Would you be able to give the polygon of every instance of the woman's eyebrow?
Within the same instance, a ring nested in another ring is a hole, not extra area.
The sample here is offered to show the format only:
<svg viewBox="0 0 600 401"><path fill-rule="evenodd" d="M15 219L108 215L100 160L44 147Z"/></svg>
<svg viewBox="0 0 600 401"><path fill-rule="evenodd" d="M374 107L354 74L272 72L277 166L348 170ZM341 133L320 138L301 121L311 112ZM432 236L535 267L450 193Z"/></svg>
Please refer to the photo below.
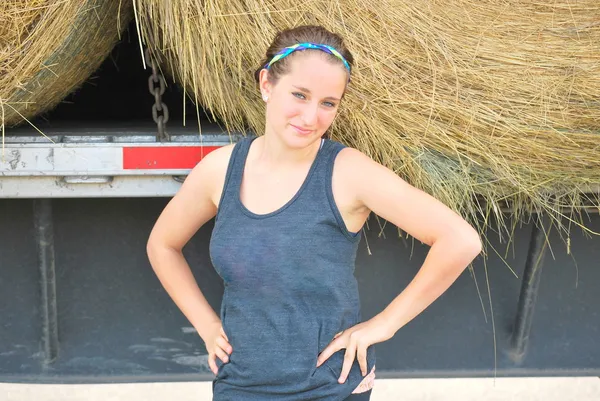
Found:
<svg viewBox="0 0 600 401"><path fill-rule="evenodd" d="M311 93L309 89L302 87L300 87L295 85L291 85L293 86L297 89L307 93L309 94ZM332 96L329 96L324 98L324 99L328 99L338 101L340 101L341 100L337 98Z"/></svg>

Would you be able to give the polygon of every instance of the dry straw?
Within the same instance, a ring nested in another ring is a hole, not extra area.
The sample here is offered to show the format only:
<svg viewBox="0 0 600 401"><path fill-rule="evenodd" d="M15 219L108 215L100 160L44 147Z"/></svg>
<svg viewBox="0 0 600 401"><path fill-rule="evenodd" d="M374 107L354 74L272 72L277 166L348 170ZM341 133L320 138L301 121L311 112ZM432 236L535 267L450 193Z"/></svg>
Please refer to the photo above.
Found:
<svg viewBox="0 0 600 401"><path fill-rule="evenodd" d="M0 123L2 127L16 125L53 107L91 75L111 51L132 15L132 9L130 0L2 0L0 4Z"/></svg>
<svg viewBox="0 0 600 401"><path fill-rule="evenodd" d="M146 42L163 54L163 63L186 89L188 94L232 130L252 129L260 135L264 129L264 108L252 75L271 40L280 29L305 24L320 24L344 37L356 60L352 82L340 116L332 128L331 137L359 149L390 168L406 180L436 197L476 225L485 238L492 218L499 222L499 235L511 237L515 226L536 211L548 212L563 238L576 223L588 234L585 212L600 205L598 193L600 178L600 3L596 0L537 2L526 0L424 0L344 1L182 0L169 3L161 0L135 0L139 25ZM502 210L510 209L516 218L508 220Z"/></svg>

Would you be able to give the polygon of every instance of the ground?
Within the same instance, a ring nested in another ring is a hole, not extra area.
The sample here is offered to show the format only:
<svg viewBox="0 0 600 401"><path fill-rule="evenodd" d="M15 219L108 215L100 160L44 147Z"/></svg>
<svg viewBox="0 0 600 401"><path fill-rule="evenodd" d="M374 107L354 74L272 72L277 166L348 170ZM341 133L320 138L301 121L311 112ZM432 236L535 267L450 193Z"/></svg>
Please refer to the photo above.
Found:
<svg viewBox="0 0 600 401"><path fill-rule="evenodd" d="M594 376L584 378L530 378L468 379L378 379L370 401L529 401L600 401L600 379ZM0 397L4 401L161 401L165 400L190 401L209 401L211 397L211 384L207 382L195 383L108 384L100 385L43 385L0 383L0 393L9 398Z"/></svg>

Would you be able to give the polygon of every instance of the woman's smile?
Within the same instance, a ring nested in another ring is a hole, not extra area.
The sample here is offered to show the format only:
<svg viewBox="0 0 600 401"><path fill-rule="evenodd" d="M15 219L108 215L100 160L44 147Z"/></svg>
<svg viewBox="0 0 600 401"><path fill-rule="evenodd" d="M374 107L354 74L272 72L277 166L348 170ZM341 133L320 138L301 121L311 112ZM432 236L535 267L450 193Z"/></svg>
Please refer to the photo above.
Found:
<svg viewBox="0 0 600 401"><path fill-rule="evenodd" d="M313 130L309 130L301 128L292 124L289 125L297 131L295 132L297 132L302 135L308 135L313 132Z"/></svg>

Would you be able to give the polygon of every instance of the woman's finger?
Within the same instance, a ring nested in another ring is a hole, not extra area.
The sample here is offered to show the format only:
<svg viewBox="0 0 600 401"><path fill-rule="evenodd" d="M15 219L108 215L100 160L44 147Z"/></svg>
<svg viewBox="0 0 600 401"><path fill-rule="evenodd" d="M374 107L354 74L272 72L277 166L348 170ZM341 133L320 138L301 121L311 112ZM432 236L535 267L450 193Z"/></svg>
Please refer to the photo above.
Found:
<svg viewBox="0 0 600 401"><path fill-rule="evenodd" d="M357 346L357 360L358 360L362 375L366 376L368 368L367 366L366 353L366 347L362 347L361 345Z"/></svg>
<svg viewBox="0 0 600 401"><path fill-rule="evenodd" d="M209 354L208 359L208 363L209 367L214 374L217 375L218 373L218 369L215 360L215 355L213 354Z"/></svg>
<svg viewBox="0 0 600 401"><path fill-rule="evenodd" d="M343 348L342 344L341 337L338 337L329 344L321 353L318 357L317 360L317 364L316 366L318 367L323 363L336 352Z"/></svg>
<svg viewBox="0 0 600 401"><path fill-rule="evenodd" d="M223 337L219 337L216 341L217 346L219 347L228 354L230 355L232 352L233 351L231 346L227 340Z"/></svg>
<svg viewBox="0 0 600 401"><path fill-rule="evenodd" d="M225 338L228 343L229 341L229 340L222 326L221 325L220 331L221 335Z"/></svg>
<svg viewBox="0 0 600 401"><path fill-rule="evenodd" d="M227 363L229 361L229 357L227 353L225 351L218 347L216 347L215 352L216 355L223 363Z"/></svg>
<svg viewBox="0 0 600 401"><path fill-rule="evenodd" d="M349 344L346 348L342 370L338 382L341 384L345 382L356 356L356 342L351 340Z"/></svg>

